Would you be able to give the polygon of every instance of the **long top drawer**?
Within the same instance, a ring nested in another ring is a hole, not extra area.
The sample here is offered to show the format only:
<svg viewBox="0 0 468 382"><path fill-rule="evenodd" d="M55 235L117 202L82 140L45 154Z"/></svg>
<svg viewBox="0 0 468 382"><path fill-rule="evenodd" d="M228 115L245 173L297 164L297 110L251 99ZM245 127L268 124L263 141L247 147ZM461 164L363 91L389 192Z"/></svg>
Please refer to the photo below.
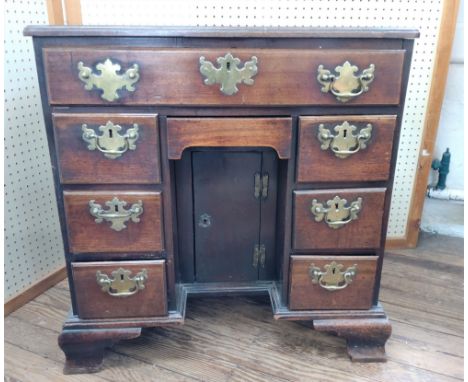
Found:
<svg viewBox="0 0 468 382"><path fill-rule="evenodd" d="M50 104L91 105L114 104L141 105L278 105L340 105L345 104L366 105L399 104L405 50L311 49L198 49L121 47L117 48L93 47L48 47L43 50L49 100Z"/></svg>

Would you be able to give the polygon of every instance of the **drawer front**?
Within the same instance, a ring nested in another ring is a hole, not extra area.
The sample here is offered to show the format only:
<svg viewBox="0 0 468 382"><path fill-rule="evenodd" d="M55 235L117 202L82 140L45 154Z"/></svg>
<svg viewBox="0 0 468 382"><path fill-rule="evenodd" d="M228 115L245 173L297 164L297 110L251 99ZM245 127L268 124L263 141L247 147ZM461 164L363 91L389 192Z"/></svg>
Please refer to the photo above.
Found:
<svg viewBox="0 0 468 382"><path fill-rule="evenodd" d="M312 116L310 117L301 117L299 127L299 143L297 173L297 182L331 182L364 181L383 181L389 178L394 133L396 124L396 116L334 116L326 117Z"/></svg>
<svg viewBox="0 0 468 382"><path fill-rule="evenodd" d="M322 50L264 49L194 49L122 48L110 49L102 47L51 47L43 50L49 99L51 104L121 104L144 105L245 105L328 105L355 104L360 105L399 104L405 50L372 50L330 49Z"/></svg>
<svg viewBox="0 0 468 382"><path fill-rule="evenodd" d="M119 252L161 252L164 248L162 221L162 196L160 192L124 191L96 191L64 191L64 198L65 210L69 241L70 253Z"/></svg>
<svg viewBox="0 0 468 382"><path fill-rule="evenodd" d="M111 262L72 263L72 270L79 318L86 319L117 318L163 316L167 314L166 280L164 259L153 261Z"/></svg>
<svg viewBox="0 0 468 382"><path fill-rule="evenodd" d="M168 118L167 123L167 129L168 155L169 159L180 159L184 150L191 147L269 147L274 149L277 153L280 159L286 159L290 158L291 148L292 126L292 118Z"/></svg>
<svg viewBox="0 0 468 382"><path fill-rule="evenodd" d="M303 191L294 191L294 218L293 247L297 250L332 249L375 248L380 247L382 221L386 188L374 188L372 189L350 189Z"/></svg>
<svg viewBox="0 0 468 382"><path fill-rule="evenodd" d="M372 305L373 291L375 280L378 256L291 256L290 273L289 309L294 310L339 309L369 309Z"/></svg>
<svg viewBox="0 0 468 382"><path fill-rule="evenodd" d="M54 113L53 119L57 153L59 164L61 182L65 184L109 184L114 183L135 184L160 183L161 179L160 168L159 138L156 114L62 114Z"/></svg>

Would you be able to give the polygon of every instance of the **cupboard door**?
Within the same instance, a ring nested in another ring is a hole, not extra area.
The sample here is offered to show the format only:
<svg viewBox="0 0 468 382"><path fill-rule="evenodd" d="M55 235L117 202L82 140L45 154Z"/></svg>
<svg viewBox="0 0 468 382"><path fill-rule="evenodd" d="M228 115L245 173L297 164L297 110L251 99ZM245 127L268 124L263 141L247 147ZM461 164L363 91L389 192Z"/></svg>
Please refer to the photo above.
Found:
<svg viewBox="0 0 468 382"><path fill-rule="evenodd" d="M260 217L260 204L254 193L255 174L260 172L262 156L261 152L231 152L208 151L192 153L195 248L195 258L196 282L218 282L253 281L258 279L258 268L253 265L253 256L254 248L259 239Z"/></svg>

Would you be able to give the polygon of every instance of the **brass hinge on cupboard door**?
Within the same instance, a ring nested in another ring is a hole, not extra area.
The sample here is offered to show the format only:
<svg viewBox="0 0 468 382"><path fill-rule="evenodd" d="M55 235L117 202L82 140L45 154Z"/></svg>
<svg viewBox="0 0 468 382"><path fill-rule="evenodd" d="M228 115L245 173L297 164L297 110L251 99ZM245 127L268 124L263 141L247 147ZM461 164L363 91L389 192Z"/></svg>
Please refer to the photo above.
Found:
<svg viewBox="0 0 468 382"><path fill-rule="evenodd" d="M266 249L264 244L260 244L259 246L258 244L254 246L253 263L253 267L257 268L259 264L263 269L265 266L266 254Z"/></svg>
<svg viewBox="0 0 468 382"><path fill-rule="evenodd" d="M261 175L260 173L256 173L254 176L254 194L255 198L260 199L266 199L268 195L269 181L269 175L267 174Z"/></svg>

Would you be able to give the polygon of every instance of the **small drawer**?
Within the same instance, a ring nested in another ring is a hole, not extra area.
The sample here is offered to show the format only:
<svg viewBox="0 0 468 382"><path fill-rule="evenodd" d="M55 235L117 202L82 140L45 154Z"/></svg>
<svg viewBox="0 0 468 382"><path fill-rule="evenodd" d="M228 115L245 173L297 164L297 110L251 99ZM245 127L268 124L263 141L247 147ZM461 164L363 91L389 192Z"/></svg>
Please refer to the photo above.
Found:
<svg viewBox="0 0 468 382"><path fill-rule="evenodd" d="M366 181L383 181L389 178L394 133L396 124L396 116L335 116L325 117L321 116L301 117L299 127L299 141L297 175L297 182L301 183L308 182L337 182Z"/></svg>
<svg viewBox="0 0 468 382"><path fill-rule="evenodd" d="M295 250L378 248L380 245L385 196L386 188L363 188L357 189L319 190L313 191L294 191L294 213L293 246Z"/></svg>
<svg viewBox="0 0 468 382"><path fill-rule="evenodd" d="M77 304L78 316L83 319L121 318L162 316L167 315L165 260L156 260L154 261L109 262L72 263L72 269L75 295Z"/></svg>
<svg viewBox="0 0 468 382"><path fill-rule="evenodd" d="M108 114L104 113L94 114L87 113L77 114L67 114L53 113L53 120L59 169L61 182L65 184L110 184L114 183L137 184L160 183L161 179L160 168L159 135L156 114Z"/></svg>
<svg viewBox="0 0 468 382"><path fill-rule="evenodd" d="M405 50L319 49L179 49L134 47L71 47L61 46L44 48L43 53L48 96L51 104L82 105L86 104L167 105L194 105L198 106L217 105L329 105L353 104L358 105L397 105L400 101L401 87Z"/></svg>
<svg viewBox="0 0 468 382"><path fill-rule="evenodd" d="M164 248L162 221L163 214L162 205L162 196L160 192L152 191L90 191L83 191L64 191L64 200L70 252L75 253L116 252L161 252Z"/></svg>
<svg viewBox="0 0 468 382"><path fill-rule="evenodd" d="M368 309L372 307L372 303L378 256L291 256L290 275L289 310L343 309Z"/></svg>
<svg viewBox="0 0 468 382"><path fill-rule="evenodd" d="M290 158L291 150L292 122L292 118L167 118L167 132L168 158L175 160L180 159L184 150L191 147L266 147L273 148L280 159L286 159Z"/></svg>

